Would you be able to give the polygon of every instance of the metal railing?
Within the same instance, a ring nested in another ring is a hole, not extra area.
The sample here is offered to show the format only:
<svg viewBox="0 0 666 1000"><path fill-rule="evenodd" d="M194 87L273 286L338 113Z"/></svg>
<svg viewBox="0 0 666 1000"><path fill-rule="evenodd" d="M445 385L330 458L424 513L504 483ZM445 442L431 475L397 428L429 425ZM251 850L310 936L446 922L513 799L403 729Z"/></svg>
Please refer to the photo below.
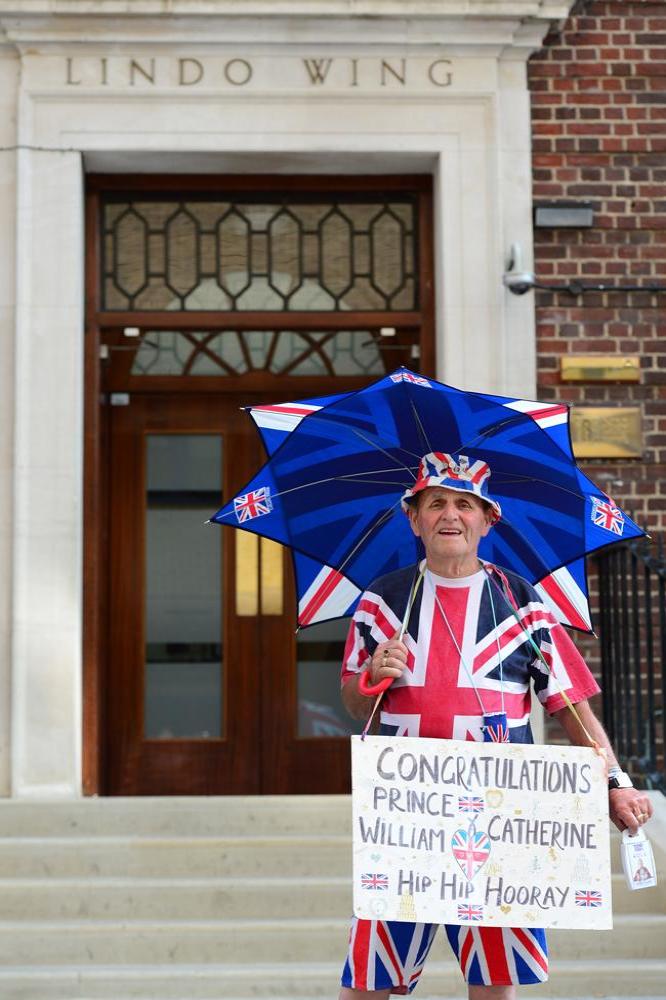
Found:
<svg viewBox="0 0 666 1000"><path fill-rule="evenodd" d="M666 700L666 560L662 541L655 545L646 539L639 539L600 553L596 558L599 574L601 668L604 723L620 760L631 774L636 784L666 792L665 738Z"/></svg>

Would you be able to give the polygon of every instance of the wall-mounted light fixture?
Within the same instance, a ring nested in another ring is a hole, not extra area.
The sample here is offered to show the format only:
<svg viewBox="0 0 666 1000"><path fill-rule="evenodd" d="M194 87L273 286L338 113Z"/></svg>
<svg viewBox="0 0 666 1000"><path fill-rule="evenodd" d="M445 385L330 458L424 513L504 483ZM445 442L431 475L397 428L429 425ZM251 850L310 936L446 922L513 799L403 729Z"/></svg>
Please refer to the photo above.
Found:
<svg viewBox="0 0 666 1000"><path fill-rule="evenodd" d="M559 201L539 202L534 206L534 227L539 228L591 228L594 223L594 213L592 204L588 202Z"/></svg>

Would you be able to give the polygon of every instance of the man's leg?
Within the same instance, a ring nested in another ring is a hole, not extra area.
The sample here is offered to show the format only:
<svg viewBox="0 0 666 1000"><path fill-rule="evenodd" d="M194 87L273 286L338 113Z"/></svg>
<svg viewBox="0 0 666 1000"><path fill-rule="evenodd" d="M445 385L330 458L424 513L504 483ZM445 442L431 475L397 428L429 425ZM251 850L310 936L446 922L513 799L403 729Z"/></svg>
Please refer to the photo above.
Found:
<svg viewBox="0 0 666 1000"><path fill-rule="evenodd" d="M468 994L469 1000L515 1000L516 996L516 989L514 985L504 986L496 986L468 985Z"/></svg>
<svg viewBox="0 0 666 1000"><path fill-rule="evenodd" d="M388 989L373 991L367 991L359 990L343 987L340 992L339 996L339 1000L389 1000L390 990Z"/></svg>
<svg viewBox="0 0 666 1000"><path fill-rule="evenodd" d="M516 1000L516 990L514 986L490 986L468 985L468 1000ZM357 990L342 987L339 996L339 1000L389 1000L390 990L366 991Z"/></svg>
<svg viewBox="0 0 666 1000"><path fill-rule="evenodd" d="M466 925L446 925L446 932L452 948L458 960L464 977L467 981L469 1000L516 1000L516 986L547 981L548 975L548 963L545 930L536 928L502 928L478 927Z"/></svg>
<svg viewBox="0 0 666 1000"><path fill-rule="evenodd" d="M421 974L437 930L437 925L352 918L347 959L342 972L339 1000L389 1000L390 994L407 995L415 986Z"/></svg>

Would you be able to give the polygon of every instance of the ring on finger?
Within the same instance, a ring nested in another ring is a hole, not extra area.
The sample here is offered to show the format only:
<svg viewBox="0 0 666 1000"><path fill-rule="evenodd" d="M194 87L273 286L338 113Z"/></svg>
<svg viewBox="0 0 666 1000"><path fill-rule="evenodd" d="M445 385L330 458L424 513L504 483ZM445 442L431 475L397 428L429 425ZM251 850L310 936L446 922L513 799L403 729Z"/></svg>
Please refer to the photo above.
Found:
<svg viewBox="0 0 666 1000"><path fill-rule="evenodd" d="M383 654L383 664L385 664L388 658L390 651L388 647L384 649Z"/></svg>

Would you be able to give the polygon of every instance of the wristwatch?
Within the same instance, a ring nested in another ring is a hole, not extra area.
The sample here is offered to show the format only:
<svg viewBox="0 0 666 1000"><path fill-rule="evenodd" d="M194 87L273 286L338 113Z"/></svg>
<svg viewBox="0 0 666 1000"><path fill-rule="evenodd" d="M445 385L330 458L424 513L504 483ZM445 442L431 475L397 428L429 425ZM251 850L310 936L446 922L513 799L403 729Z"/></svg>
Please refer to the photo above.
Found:
<svg viewBox="0 0 666 1000"><path fill-rule="evenodd" d="M629 788L634 787L630 776L619 767L614 767L609 769L608 780L608 785L609 791L618 788Z"/></svg>

